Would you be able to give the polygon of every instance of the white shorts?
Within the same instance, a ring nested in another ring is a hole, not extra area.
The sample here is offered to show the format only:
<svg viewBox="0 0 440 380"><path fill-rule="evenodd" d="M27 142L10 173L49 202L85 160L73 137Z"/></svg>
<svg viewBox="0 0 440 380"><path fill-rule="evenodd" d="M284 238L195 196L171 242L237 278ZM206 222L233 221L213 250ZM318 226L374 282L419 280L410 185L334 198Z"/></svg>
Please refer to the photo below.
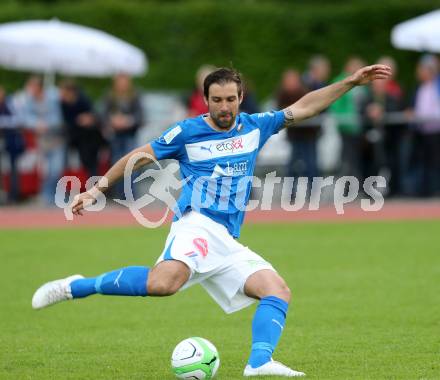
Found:
<svg viewBox="0 0 440 380"><path fill-rule="evenodd" d="M232 313L250 305L255 300L244 294L244 285L248 277L259 270L268 269L275 271L271 264L245 246L241 244L232 237L224 226L197 212L190 211L179 220L172 223L170 232L167 238L165 248L156 263L167 260L178 260L184 262L191 270L190 278L181 289L181 291L195 284L200 283L210 295L222 308L227 313Z"/></svg>

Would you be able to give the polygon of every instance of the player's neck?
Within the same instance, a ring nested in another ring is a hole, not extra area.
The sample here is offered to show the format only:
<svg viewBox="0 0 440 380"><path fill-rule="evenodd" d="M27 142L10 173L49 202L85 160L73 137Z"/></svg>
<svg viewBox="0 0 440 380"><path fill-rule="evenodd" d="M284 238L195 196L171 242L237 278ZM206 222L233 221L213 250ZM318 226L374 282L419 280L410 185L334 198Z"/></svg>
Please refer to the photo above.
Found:
<svg viewBox="0 0 440 380"><path fill-rule="evenodd" d="M235 128L236 123L236 119L234 119L233 123L230 127L226 128L219 127L214 121L211 117L210 115L204 117L203 118L208 125L215 130L219 132L228 132Z"/></svg>

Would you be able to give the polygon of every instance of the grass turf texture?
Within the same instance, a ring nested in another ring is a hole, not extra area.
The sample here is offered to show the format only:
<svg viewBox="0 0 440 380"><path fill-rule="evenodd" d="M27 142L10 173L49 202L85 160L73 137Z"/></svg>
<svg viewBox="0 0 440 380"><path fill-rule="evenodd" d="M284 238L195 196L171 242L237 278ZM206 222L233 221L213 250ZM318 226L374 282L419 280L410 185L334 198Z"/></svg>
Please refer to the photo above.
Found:
<svg viewBox="0 0 440 380"><path fill-rule="evenodd" d="M72 229L65 230L0 231L2 273L0 277L0 379L171 379L170 356L174 347L180 340L192 336L201 336L210 340L219 348L221 363L218 379L240 379L249 351L251 321L255 306L228 316L197 286L169 298L140 298L95 296L76 302L67 302L38 312L31 309L30 301L34 290L43 282L76 273L90 276L128 265L151 265L161 251L168 229L147 230L138 228L124 229ZM439 221L389 222L342 224L273 224L245 226L241 241L272 262L293 290L293 302L275 358L307 374L307 378L336 379L440 379L439 349L440 345L440 248Z"/></svg>

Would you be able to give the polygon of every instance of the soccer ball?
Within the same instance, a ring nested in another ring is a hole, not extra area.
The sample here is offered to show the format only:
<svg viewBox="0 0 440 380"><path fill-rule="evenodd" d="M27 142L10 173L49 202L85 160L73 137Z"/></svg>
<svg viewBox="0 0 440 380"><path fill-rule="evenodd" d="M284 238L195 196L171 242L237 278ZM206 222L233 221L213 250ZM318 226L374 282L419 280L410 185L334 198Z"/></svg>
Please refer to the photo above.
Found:
<svg viewBox="0 0 440 380"><path fill-rule="evenodd" d="M220 360L218 352L214 345L206 339L198 337L193 337L181 341L175 348L172 354L171 362L172 370L177 377L181 379L195 379L199 380L206 379L211 379L215 376L220 364Z"/></svg>

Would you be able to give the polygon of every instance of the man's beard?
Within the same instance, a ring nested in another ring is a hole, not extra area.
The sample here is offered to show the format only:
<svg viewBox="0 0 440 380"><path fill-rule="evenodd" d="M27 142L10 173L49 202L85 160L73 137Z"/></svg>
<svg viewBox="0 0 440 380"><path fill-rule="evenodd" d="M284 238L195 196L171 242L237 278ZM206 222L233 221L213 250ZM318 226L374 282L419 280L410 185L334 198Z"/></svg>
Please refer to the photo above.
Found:
<svg viewBox="0 0 440 380"><path fill-rule="evenodd" d="M211 115L211 117L217 126L222 129L228 129L233 126L234 122L235 124L235 119L232 112L227 112L229 113L220 113L216 115ZM230 116L230 118L223 118L226 116Z"/></svg>

